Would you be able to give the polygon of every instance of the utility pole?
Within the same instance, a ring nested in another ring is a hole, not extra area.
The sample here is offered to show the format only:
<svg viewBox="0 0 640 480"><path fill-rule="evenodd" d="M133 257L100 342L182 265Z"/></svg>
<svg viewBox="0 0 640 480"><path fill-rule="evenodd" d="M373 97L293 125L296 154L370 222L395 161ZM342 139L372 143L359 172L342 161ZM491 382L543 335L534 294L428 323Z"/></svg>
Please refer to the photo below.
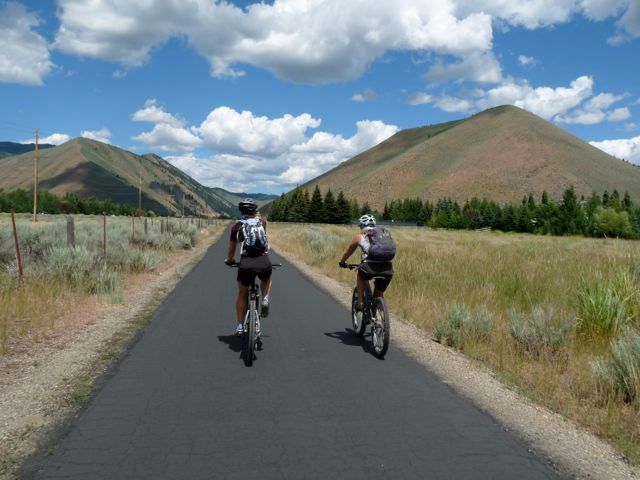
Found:
<svg viewBox="0 0 640 480"><path fill-rule="evenodd" d="M37 206L38 184L38 164L39 160L38 155L38 129L36 129L35 134L35 164L34 187L34 202L33 221L37 223Z"/></svg>
<svg viewBox="0 0 640 480"><path fill-rule="evenodd" d="M183 191L182 198L182 216L184 219L184 206L185 196Z"/></svg>

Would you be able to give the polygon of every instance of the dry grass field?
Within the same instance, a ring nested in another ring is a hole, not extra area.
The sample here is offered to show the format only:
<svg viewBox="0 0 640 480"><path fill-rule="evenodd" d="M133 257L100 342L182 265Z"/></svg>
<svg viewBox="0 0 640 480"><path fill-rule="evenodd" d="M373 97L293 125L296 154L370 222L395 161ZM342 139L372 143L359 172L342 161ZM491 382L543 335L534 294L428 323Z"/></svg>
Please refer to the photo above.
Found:
<svg viewBox="0 0 640 480"><path fill-rule="evenodd" d="M597 434L608 439L634 464L640 463L640 258L640 242L570 237L549 237L492 232L438 231L413 228L395 228L392 233L398 244L398 255L394 263L395 275L387 296L392 311L434 335L440 341L487 365L504 381L535 401L570 418ZM269 236L276 247L347 285L354 284L354 273L338 268L337 263L350 239L357 231L354 227L283 224L272 223Z"/></svg>
<svg viewBox="0 0 640 480"><path fill-rule="evenodd" d="M107 217L107 257L103 255L103 216L75 216L75 247L67 244L66 216L41 216L37 224L32 223L30 215L18 215L17 230L24 272L23 281L19 283L18 267L10 218L7 214L0 214L0 356L9 352L15 347L27 348L46 334L66 326L59 324L59 319L90 297L97 297L101 302L120 304L130 275L153 271L175 251L189 249L197 242L200 233L196 221L170 219L168 229L164 219L148 220L145 233L144 219L137 219L133 226L131 217ZM213 222L204 226L210 233L224 227L225 222Z"/></svg>

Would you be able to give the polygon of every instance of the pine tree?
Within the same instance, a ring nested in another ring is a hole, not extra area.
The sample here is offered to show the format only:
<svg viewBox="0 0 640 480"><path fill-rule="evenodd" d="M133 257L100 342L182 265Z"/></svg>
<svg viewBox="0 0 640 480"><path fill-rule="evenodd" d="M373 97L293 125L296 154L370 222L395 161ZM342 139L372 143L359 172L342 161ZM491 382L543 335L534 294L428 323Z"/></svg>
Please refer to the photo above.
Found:
<svg viewBox="0 0 640 480"><path fill-rule="evenodd" d="M545 205L548 204L549 204L549 197L547 191L545 191L547 190L543 191L541 199L541 203Z"/></svg>
<svg viewBox="0 0 640 480"><path fill-rule="evenodd" d="M342 191L340 191L337 198L336 203L336 223L342 224L346 224L350 223L351 219L351 210L348 202Z"/></svg>
<svg viewBox="0 0 640 480"><path fill-rule="evenodd" d="M308 221L314 223L322 223L326 222L326 216L324 207L324 203L322 195L318 185L316 185L310 200L308 209L307 214Z"/></svg>
<svg viewBox="0 0 640 480"><path fill-rule="evenodd" d="M629 193L630 192L626 191L625 192L622 202L622 207L623 209L631 214L633 207L634 206Z"/></svg>
<svg viewBox="0 0 640 480"><path fill-rule="evenodd" d="M332 224L338 223L337 221L336 208L336 204L334 196L331 190L329 189L326 194L324 200L324 210L326 214L326 222Z"/></svg>
<svg viewBox="0 0 640 480"><path fill-rule="evenodd" d="M383 210L382 219L387 221L392 219L391 218L388 204L386 201Z"/></svg>

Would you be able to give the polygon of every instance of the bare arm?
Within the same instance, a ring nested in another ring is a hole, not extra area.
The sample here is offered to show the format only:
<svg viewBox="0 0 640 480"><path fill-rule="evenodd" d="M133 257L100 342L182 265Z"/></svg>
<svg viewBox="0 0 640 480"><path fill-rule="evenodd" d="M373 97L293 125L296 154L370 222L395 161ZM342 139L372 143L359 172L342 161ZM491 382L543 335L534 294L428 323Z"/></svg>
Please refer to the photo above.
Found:
<svg viewBox="0 0 640 480"><path fill-rule="evenodd" d="M230 261L234 259L237 246L237 241L233 240L229 240L228 252L226 258L227 261Z"/></svg>
<svg viewBox="0 0 640 480"><path fill-rule="evenodd" d="M342 264L342 262L346 262L349 257L353 254L358 247L360 238L360 233L353 238L351 242L347 248L340 261Z"/></svg>

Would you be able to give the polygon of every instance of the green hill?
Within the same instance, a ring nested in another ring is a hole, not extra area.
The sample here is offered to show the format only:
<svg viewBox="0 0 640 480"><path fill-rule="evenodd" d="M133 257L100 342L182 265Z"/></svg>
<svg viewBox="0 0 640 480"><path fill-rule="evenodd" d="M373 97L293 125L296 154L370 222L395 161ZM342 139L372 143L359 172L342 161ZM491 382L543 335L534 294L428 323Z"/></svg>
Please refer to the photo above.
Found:
<svg viewBox="0 0 640 480"><path fill-rule="evenodd" d="M110 199L117 203L125 203L138 206L138 187L141 182L143 208L165 213L169 208L175 213L185 210L185 214L226 215L237 215L236 205L212 189L204 186L160 157L153 154L137 155L114 146L83 138L77 138L59 146L39 151L39 188L60 195L73 191L82 197L92 196L101 199ZM33 152L0 158L0 188L10 191L20 188L27 190L33 190Z"/></svg>
<svg viewBox="0 0 640 480"><path fill-rule="evenodd" d="M348 197L356 199L361 204L366 201L374 208L381 209L387 200L416 197L433 201L447 196L462 201L475 196L501 202L518 202L531 191L537 195L546 190L552 198L560 198L565 189L573 184L578 194L590 195L592 191L628 190L633 199L640 200L640 168L615 158L535 115L514 106L501 106L481 112L467 119L401 131L378 145L303 185L311 191L317 184L323 192L330 188L335 192L342 190Z"/></svg>

